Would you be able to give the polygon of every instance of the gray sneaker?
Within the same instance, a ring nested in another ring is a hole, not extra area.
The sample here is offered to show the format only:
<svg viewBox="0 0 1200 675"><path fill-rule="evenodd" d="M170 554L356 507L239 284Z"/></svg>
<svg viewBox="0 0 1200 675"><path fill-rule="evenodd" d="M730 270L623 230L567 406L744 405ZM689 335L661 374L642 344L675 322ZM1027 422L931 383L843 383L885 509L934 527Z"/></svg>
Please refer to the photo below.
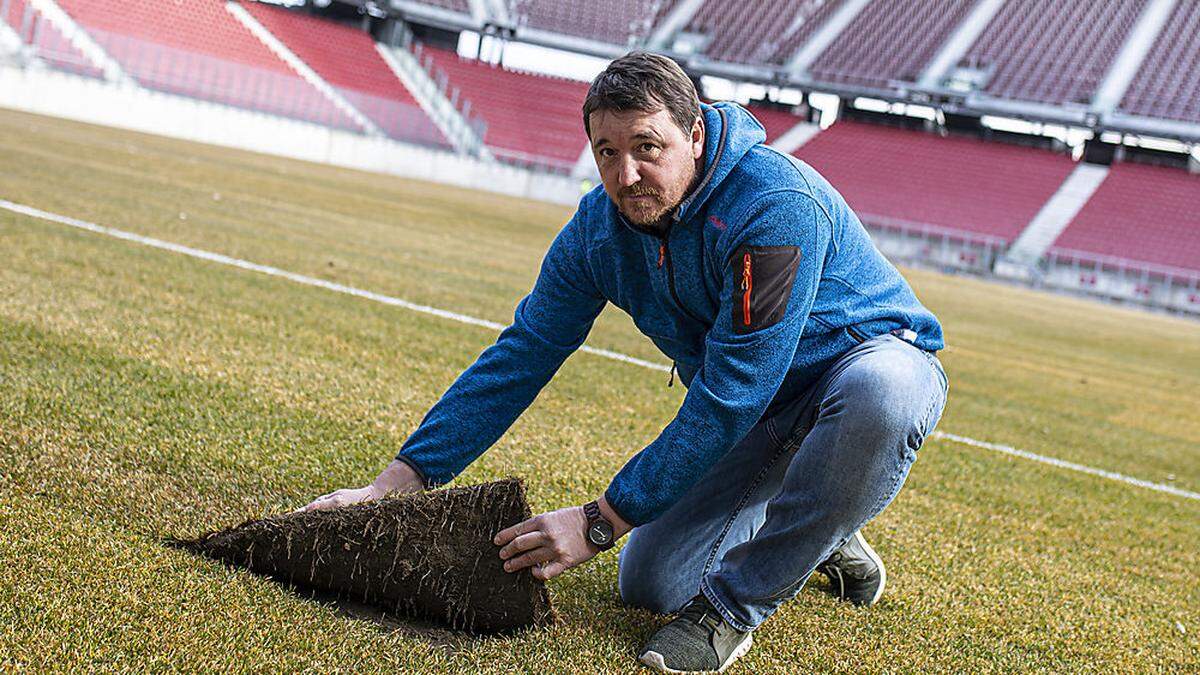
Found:
<svg viewBox="0 0 1200 675"><path fill-rule="evenodd" d="M644 646L638 660L658 672L670 673L723 672L730 664L749 650L752 643L752 633L737 630L722 617L703 594L699 594L686 605L675 619L658 630Z"/></svg>
<svg viewBox="0 0 1200 675"><path fill-rule="evenodd" d="M869 606L874 604L882 594L886 583L886 569L878 555L862 536L857 530L844 545L835 551L815 569L830 578L830 592L836 597L860 606Z"/></svg>

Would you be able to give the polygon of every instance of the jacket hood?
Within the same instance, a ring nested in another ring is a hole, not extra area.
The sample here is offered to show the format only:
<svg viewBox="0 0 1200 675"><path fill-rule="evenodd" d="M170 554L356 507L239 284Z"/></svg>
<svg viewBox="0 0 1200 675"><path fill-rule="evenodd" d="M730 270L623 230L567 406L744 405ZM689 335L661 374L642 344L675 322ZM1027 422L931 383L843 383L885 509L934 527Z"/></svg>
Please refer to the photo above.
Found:
<svg viewBox="0 0 1200 675"><path fill-rule="evenodd" d="M736 165L755 145L765 142L766 134L763 126L748 110L733 102L719 102L714 104L701 104L705 127L705 159L700 182L681 203L672 216L672 222L687 221L703 208L708 199L731 173Z"/></svg>

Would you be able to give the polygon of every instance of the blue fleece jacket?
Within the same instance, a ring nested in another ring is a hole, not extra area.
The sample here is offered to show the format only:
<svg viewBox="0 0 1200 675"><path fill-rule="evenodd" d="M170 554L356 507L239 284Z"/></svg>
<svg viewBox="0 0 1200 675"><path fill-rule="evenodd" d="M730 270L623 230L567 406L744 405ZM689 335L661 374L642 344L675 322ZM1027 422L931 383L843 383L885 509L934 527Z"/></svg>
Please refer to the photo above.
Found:
<svg viewBox="0 0 1200 675"><path fill-rule="evenodd" d="M583 342L606 301L618 305L676 366L688 391L677 414L656 439L630 459L611 482L605 494L611 506L633 526L649 522L669 508L763 417L813 384L839 356L863 340L899 328L915 330L919 347L933 351L944 347L939 321L919 302L903 277L875 248L863 226L838 192L806 163L765 146L765 132L753 115L734 103L702 105L706 134L704 165L700 182L672 215L670 229L662 235L635 226L621 215L600 185L589 193L548 249L532 292L519 302L512 323L449 388L402 447L397 458L415 467L429 487L447 483L494 443L526 409L564 361Z"/></svg>

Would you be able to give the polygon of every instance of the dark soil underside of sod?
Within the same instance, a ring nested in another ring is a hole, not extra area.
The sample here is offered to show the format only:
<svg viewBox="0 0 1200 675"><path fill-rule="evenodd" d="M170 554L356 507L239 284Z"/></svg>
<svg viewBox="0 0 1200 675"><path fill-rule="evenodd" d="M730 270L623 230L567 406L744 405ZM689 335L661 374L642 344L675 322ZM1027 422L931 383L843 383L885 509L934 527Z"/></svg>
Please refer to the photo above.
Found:
<svg viewBox="0 0 1200 675"><path fill-rule="evenodd" d="M522 481L515 478L483 484L407 495L330 510L277 515L189 539L168 538L165 543L306 588L324 590L398 614L433 620L473 633L505 632L550 623L555 617L547 588L527 571L506 573L493 538L497 532L531 516Z"/></svg>

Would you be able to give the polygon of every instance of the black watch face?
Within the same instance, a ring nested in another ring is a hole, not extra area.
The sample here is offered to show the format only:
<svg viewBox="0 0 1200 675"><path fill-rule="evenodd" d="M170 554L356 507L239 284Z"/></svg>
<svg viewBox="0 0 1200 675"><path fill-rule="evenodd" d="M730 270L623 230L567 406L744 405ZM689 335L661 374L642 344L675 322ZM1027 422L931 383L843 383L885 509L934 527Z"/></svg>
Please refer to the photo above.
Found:
<svg viewBox="0 0 1200 675"><path fill-rule="evenodd" d="M590 541L598 546L604 546L612 542L613 531L611 525L603 522L597 522L590 525L588 531L588 537Z"/></svg>

